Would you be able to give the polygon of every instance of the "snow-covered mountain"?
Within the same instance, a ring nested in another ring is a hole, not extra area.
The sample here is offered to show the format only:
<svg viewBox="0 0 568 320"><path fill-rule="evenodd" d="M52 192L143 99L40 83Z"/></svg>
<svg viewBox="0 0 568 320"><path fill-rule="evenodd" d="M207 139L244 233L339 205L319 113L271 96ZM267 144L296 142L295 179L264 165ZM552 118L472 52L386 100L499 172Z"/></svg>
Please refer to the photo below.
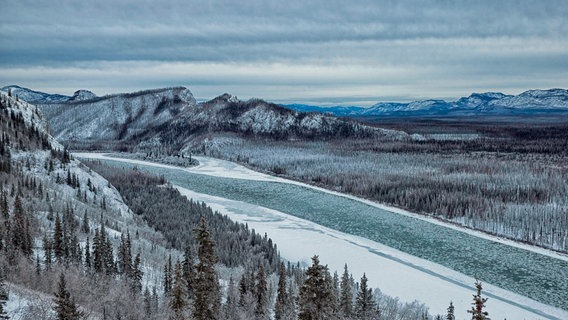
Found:
<svg viewBox="0 0 568 320"><path fill-rule="evenodd" d="M43 113L47 116L54 134L59 141L66 142L80 142L89 144L99 142L129 141L135 137L144 135L157 127L165 126L181 112L196 105L196 101L190 91L183 87L149 90L126 94L119 94L97 97L89 91L77 91L71 100L60 103L38 104Z"/></svg>
<svg viewBox="0 0 568 320"><path fill-rule="evenodd" d="M365 137L395 139L405 139L410 137L406 133L399 131L382 129L365 125L356 121L341 119L328 115L295 111L258 99L242 101L229 94L224 94L207 102L197 103L190 90L184 87L174 87L98 97L88 90L78 90L72 97L55 101L49 94L21 88L22 100L29 99L34 102L49 121L50 127L56 139L76 149L131 149L135 147L146 150L166 149L173 150L186 148L188 144L197 145L205 138L232 136L248 137L252 136L279 139L304 139L344 137Z"/></svg>
<svg viewBox="0 0 568 320"><path fill-rule="evenodd" d="M72 98L64 95L54 94L50 94L42 92L35 91L30 89L21 87L16 85L11 85L0 88L3 92L10 92L11 95L32 104L43 103L59 103L67 101Z"/></svg>
<svg viewBox="0 0 568 320"><path fill-rule="evenodd" d="M562 89L551 89L547 90L530 90L515 96L496 92L474 93L467 97L463 97L455 101L448 102L443 100L426 100L403 103L381 102L367 108L355 107L320 107L294 104L285 106L298 111L318 112L342 116L358 117L373 116L414 116L437 115L455 116L488 115L512 115L519 114L568 112L568 90Z"/></svg>

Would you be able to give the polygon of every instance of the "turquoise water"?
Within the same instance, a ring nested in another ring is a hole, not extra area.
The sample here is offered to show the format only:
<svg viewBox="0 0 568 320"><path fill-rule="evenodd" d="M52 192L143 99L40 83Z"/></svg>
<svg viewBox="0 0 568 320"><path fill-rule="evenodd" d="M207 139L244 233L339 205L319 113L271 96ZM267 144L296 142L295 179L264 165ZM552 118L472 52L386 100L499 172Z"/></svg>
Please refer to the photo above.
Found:
<svg viewBox="0 0 568 320"><path fill-rule="evenodd" d="M155 174L162 175L172 183L197 192L249 203L273 209L308 220L329 228L369 239L418 257L431 261L513 292L526 296L546 304L568 310L568 262L525 250L487 240L418 219L390 212L350 199L300 186L282 183L255 181L216 177L189 173L181 170L136 165L137 167ZM132 165L110 161L116 165L132 167Z"/></svg>

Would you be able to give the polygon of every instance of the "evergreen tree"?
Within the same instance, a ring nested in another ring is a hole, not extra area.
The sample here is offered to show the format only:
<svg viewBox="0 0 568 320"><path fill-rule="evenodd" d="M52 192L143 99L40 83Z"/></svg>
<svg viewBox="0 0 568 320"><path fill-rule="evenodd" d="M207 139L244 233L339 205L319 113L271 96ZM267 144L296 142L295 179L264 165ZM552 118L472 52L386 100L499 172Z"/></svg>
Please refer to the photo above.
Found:
<svg viewBox="0 0 568 320"><path fill-rule="evenodd" d="M83 318L83 313L79 311L77 306L74 301L71 297L69 292L66 287L66 283L65 276L61 272L60 277L58 284L58 291L55 293L55 297L54 301L55 305L53 308L57 314L57 320L77 320Z"/></svg>
<svg viewBox="0 0 568 320"><path fill-rule="evenodd" d="M90 224L88 216L86 209L83 216L83 218L81 226L81 231L86 234L89 234L90 232Z"/></svg>
<svg viewBox="0 0 568 320"><path fill-rule="evenodd" d="M184 319L184 311L187 305L186 297L187 293L186 291L187 287L183 274L181 265L178 261L175 266L174 274L173 278L173 282L170 294L171 297L170 302L170 307L174 314L174 319L178 320L180 319Z"/></svg>
<svg viewBox="0 0 568 320"><path fill-rule="evenodd" d="M61 263L63 261L64 253L64 232L59 213L58 215L57 213L55 219L53 238L52 245L53 252L57 261Z"/></svg>
<svg viewBox="0 0 568 320"><path fill-rule="evenodd" d="M46 271L51 269L52 261L52 244L50 240L49 242L48 236L45 234L43 238L44 259L44 263Z"/></svg>
<svg viewBox="0 0 568 320"><path fill-rule="evenodd" d="M314 256L312 259L312 264L306 271L306 279L299 292L299 307L300 311L298 316L300 320L311 320L328 319L332 317L333 309L331 301L332 295L330 288L332 284L328 283L329 279L327 267L320 265L318 256Z"/></svg>
<svg viewBox="0 0 568 320"><path fill-rule="evenodd" d="M349 275L347 264L345 264L344 268L344 272L341 279L341 289L339 301L339 307L340 313L343 317L347 319L352 317L353 311L353 294L352 287L350 279L350 273Z"/></svg>
<svg viewBox="0 0 568 320"><path fill-rule="evenodd" d="M257 274L257 284L255 292L256 294L256 304L255 313L256 319L261 320L268 319L268 291L266 277L264 267L261 265Z"/></svg>
<svg viewBox="0 0 568 320"><path fill-rule="evenodd" d="M4 275L1 271L0 274L0 319L9 319L9 317L6 312L5 307L6 303L9 299L9 294L5 284L5 280Z"/></svg>
<svg viewBox="0 0 568 320"><path fill-rule="evenodd" d="M182 262L182 269L184 278L187 284L187 291L189 299L193 299L193 284L195 277L195 269L193 263L193 258L190 245L188 244L184 251L184 258Z"/></svg>
<svg viewBox="0 0 568 320"><path fill-rule="evenodd" d="M361 279L360 287L355 301L355 312L357 319L366 320L371 320L378 319L378 312L374 298L372 293L372 289L367 287L367 279L365 273Z"/></svg>
<svg viewBox="0 0 568 320"><path fill-rule="evenodd" d="M196 274L194 290L195 290L194 317L195 320L210 320L218 318L220 309L220 288L214 267L217 261L214 251L214 243L211 238L205 219L201 218L198 226L195 230L197 239L199 243L198 252L199 261L196 267Z"/></svg>
<svg viewBox="0 0 568 320"><path fill-rule="evenodd" d="M85 266L87 270L90 270L92 265L91 256L90 240L88 236L86 239L85 250Z"/></svg>
<svg viewBox="0 0 568 320"><path fill-rule="evenodd" d="M286 318L284 316L287 308L288 294L286 290L287 285L286 280L287 276L285 267L282 261L279 268L279 277L275 307L274 308L275 320L282 320Z"/></svg>
<svg viewBox="0 0 568 320"><path fill-rule="evenodd" d="M12 242L15 247L16 248L20 249L23 254L27 257L31 256L32 250L31 236L29 228L29 223L24 210L21 197L17 194L14 201L13 220L11 224L12 228Z"/></svg>
<svg viewBox="0 0 568 320"><path fill-rule="evenodd" d="M228 283L227 292L227 296L226 301L224 307L224 319L230 320L231 319L237 319L238 307L238 292L236 287L232 276L231 276Z"/></svg>
<svg viewBox="0 0 568 320"><path fill-rule="evenodd" d="M172 266L172 262L171 253L168 258L168 260L164 266L164 273L163 282L164 294L167 295L169 294L173 284Z"/></svg>
<svg viewBox="0 0 568 320"><path fill-rule="evenodd" d="M447 310L446 320L455 320L454 309L453 302L450 302L450 304Z"/></svg>
<svg viewBox="0 0 568 320"><path fill-rule="evenodd" d="M489 299L481 297L482 285L480 281L476 279L475 285L476 287L476 292L473 296L472 308L467 312L472 314L472 320L491 320L488 316L488 312L483 310L485 306L485 302Z"/></svg>
<svg viewBox="0 0 568 320"><path fill-rule="evenodd" d="M131 285L132 289L136 292L140 292L142 289L142 284L143 272L141 268L141 256L139 251L134 259L132 270L131 280Z"/></svg>

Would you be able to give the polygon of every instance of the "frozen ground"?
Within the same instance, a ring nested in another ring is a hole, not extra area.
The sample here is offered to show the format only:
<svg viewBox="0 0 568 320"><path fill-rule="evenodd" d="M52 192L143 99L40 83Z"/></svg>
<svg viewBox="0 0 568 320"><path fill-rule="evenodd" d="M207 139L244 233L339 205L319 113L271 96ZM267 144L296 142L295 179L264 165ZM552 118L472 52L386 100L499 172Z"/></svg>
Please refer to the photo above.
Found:
<svg viewBox="0 0 568 320"><path fill-rule="evenodd" d="M246 222L259 233L267 233L277 244L282 256L288 260L309 263L309 258L315 254L319 255L323 263L327 263L331 270L342 270L344 263L348 264L351 271L357 279L366 271L371 286L380 288L384 293L399 297L403 301L418 300L427 304L433 313L444 313L451 299L456 307L458 319L467 318L465 310L469 309L473 290L474 279L437 264L415 257L374 241L340 232L279 211L241 201L237 201L195 192L185 188L178 187L183 194L200 201L205 201L215 209L220 211L237 221ZM568 312L532 300L488 284L484 284L484 291L490 299L487 304L492 319L568 319ZM297 184L286 180L261 174L229 162L206 158L199 158L200 166L184 170L191 172L213 176L260 181L270 181ZM123 159L119 161L164 168L170 168L169 166L147 163L141 161ZM545 250L534 250L562 260L567 258ZM104 159L102 154L77 154L77 156ZM441 223L434 220L430 222Z"/></svg>

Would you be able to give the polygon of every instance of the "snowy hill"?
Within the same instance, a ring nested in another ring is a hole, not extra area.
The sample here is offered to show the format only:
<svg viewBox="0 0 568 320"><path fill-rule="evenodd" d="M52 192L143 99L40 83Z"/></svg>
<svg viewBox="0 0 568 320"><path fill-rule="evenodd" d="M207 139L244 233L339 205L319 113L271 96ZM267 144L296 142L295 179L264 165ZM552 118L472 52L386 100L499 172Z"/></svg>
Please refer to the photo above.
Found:
<svg viewBox="0 0 568 320"><path fill-rule="evenodd" d="M467 97L463 97L455 101L448 102L443 100L424 100L404 103L381 102L367 108L349 107L333 107L329 108L294 104L285 106L291 109L299 111L318 112L340 116L362 117L369 116L416 116L439 115L453 116L476 115L511 115L533 113L549 113L568 112L568 90L562 89L551 89L547 90L529 90L516 96L493 92L479 93L473 93Z"/></svg>
<svg viewBox="0 0 568 320"><path fill-rule="evenodd" d="M16 85L11 85L0 88L3 92L10 92L13 96L32 104L39 103L58 103L67 101L72 97L56 94L50 94L42 92L35 91L30 89L21 87Z"/></svg>
<svg viewBox="0 0 568 320"><path fill-rule="evenodd" d="M154 128L165 125L183 110L195 106L196 102L192 94L187 88L178 87L143 91L127 94L120 94L98 97L88 91L79 91L68 101L62 103L38 104L40 108L50 121L51 127L57 139L66 142L72 141L89 142L102 142L125 141L143 135Z"/></svg>

